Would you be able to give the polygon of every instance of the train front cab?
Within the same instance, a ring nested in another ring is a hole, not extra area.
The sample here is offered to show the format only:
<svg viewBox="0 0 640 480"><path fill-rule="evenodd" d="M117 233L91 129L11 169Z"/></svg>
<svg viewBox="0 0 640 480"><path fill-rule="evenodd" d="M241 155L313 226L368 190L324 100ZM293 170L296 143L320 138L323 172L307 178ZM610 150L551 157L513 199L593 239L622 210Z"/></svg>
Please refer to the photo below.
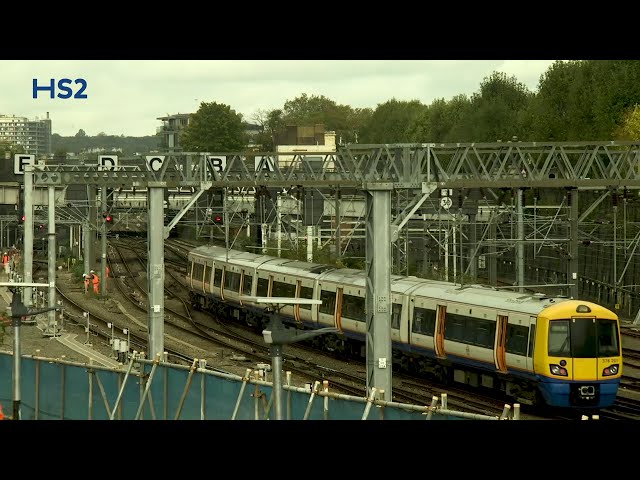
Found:
<svg viewBox="0 0 640 480"><path fill-rule="evenodd" d="M539 314L534 357L534 367L539 380L539 390L547 405L557 407L595 409L609 407L614 403L622 373L622 362L619 323L617 315L609 310L593 303L569 300L548 307Z"/></svg>

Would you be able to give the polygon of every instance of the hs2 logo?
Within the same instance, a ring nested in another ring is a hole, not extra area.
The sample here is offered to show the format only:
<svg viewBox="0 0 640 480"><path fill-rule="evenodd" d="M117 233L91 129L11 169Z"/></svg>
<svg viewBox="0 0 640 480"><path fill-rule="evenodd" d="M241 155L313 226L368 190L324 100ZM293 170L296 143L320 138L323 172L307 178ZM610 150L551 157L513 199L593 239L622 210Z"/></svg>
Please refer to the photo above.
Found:
<svg viewBox="0 0 640 480"><path fill-rule="evenodd" d="M56 79L50 79L49 84L38 85L38 79L33 79L33 99L37 99L39 90L43 92L48 91L49 93L49 98L53 99L56 97L63 99L68 99L72 97L75 99L86 99L88 98L86 93L84 93L87 87L87 83L86 80L81 78L73 80L66 78L62 78L57 81L57 88L60 92L55 95ZM79 89L74 93L74 89L70 85L74 84L79 85Z"/></svg>

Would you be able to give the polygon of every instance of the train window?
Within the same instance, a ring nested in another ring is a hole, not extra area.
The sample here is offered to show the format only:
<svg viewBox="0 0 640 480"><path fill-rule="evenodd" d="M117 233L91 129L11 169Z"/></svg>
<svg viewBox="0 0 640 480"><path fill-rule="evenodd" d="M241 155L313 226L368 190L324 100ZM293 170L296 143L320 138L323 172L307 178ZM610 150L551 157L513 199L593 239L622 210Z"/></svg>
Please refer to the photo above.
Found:
<svg viewBox="0 0 640 480"><path fill-rule="evenodd" d="M272 297L282 297L295 298L295 292L296 286L294 285L281 282L273 281L273 288Z"/></svg>
<svg viewBox="0 0 640 480"><path fill-rule="evenodd" d="M392 305L392 309L391 328L395 329L399 329L400 328L400 324L402 308L402 304L394 303Z"/></svg>
<svg viewBox="0 0 640 480"><path fill-rule="evenodd" d="M239 273L227 271L225 274L224 288L230 290L237 292L239 290L240 282L240 275Z"/></svg>
<svg viewBox="0 0 640 480"><path fill-rule="evenodd" d="M548 355L553 356L569 356L571 351L569 331L569 320L556 320L549 322Z"/></svg>
<svg viewBox="0 0 640 480"><path fill-rule="evenodd" d="M448 340L458 341L465 344L481 346L487 348L493 348L496 323L489 320L463 316L455 314L448 314L445 326L445 333L444 338Z"/></svg>
<svg viewBox="0 0 640 480"><path fill-rule="evenodd" d="M597 320L596 324L598 343L598 357L620 356L620 352L618 340L618 335L617 324L615 320Z"/></svg>
<svg viewBox="0 0 640 480"><path fill-rule="evenodd" d="M210 265L205 265L204 272L204 282L210 284L211 280L211 276L212 268Z"/></svg>
<svg viewBox="0 0 640 480"><path fill-rule="evenodd" d="M336 292L332 292L324 290L321 291L320 299L323 303L319 305L319 312L321 313L333 315L335 311Z"/></svg>
<svg viewBox="0 0 640 480"><path fill-rule="evenodd" d="M459 315L452 314L448 314L445 326L444 338L448 340L459 341L464 341L465 335L466 318Z"/></svg>
<svg viewBox="0 0 640 480"><path fill-rule="evenodd" d="M342 317L348 318L363 322L366 322L365 305L365 299L362 297L344 294L343 297L342 313Z"/></svg>
<svg viewBox="0 0 640 480"><path fill-rule="evenodd" d="M415 307L413 316L412 333L418 333L433 336L435 331L436 311L434 310L426 309L418 307Z"/></svg>
<svg viewBox="0 0 640 480"><path fill-rule="evenodd" d="M521 325L508 324L506 334L506 352L511 354L522 355L526 355L527 351L527 344L529 328Z"/></svg>
<svg viewBox="0 0 640 480"><path fill-rule="evenodd" d="M253 278L251 273L244 272L243 291L243 295L247 295L250 296L251 294L252 282Z"/></svg>
<svg viewBox="0 0 640 480"><path fill-rule="evenodd" d="M314 298L313 297L313 289L314 288L301 286L300 290L300 294L299 298L310 299ZM308 310L311 310L311 305L300 305L300 308Z"/></svg>
<svg viewBox="0 0 640 480"><path fill-rule="evenodd" d="M571 320L570 329L570 353L572 357L581 358L591 358L597 356L597 342L596 323L594 318L577 318Z"/></svg>
<svg viewBox="0 0 640 480"><path fill-rule="evenodd" d="M221 283L222 273L222 269L218 268L215 268L214 277L214 286L216 287L220 287Z"/></svg>
<svg viewBox="0 0 640 480"><path fill-rule="evenodd" d="M467 321L471 331L475 331L475 337L472 341L472 344L487 348L493 348L495 333L495 327L496 323L493 321L484 319L468 318Z"/></svg>
<svg viewBox="0 0 640 480"><path fill-rule="evenodd" d="M267 279L262 278L258 278L257 288L256 295L259 297L266 297L268 296L268 292L269 280Z"/></svg>

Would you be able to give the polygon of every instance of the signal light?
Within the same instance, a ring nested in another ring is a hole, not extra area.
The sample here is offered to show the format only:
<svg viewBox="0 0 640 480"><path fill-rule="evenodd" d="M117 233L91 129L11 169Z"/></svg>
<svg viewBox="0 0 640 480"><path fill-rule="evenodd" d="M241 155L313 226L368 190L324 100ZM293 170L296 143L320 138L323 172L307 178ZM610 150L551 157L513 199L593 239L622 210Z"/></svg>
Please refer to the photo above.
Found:
<svg viewBox="0 0 640 480"><path fill-rule="evenodd" d="M223 222L223 217L220 215L215 215L214 218L214 223L218 224L222 224Z"/></svg>
<svg viewBox="0 0 640 480"><path fill-rule="evenodd" d="M23 214L21 217L21 222L25 222L26 218L25 214L24 216Z"/></svg>
<svg viewBox="0 0 640 480"><path fill-rule="evenodd" d="M106 223L111 223L113 222L113 218L109 213L105 212L103 212L102 215Z"/></svg>

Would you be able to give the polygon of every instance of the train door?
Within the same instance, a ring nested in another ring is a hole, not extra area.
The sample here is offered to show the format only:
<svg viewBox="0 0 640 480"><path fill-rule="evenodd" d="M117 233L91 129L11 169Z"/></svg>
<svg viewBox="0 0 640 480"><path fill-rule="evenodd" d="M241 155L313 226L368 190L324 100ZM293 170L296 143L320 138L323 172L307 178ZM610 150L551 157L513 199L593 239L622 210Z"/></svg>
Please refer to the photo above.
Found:
<svg viewBox="0 0 640 480"><path fill-rule="evenodd" d="M446 305L437 305L436 325L435 332L435 340L434 344L437 357L442 358L446 358L446 353L444 347L444 337L446 317Z"/></svg>
<svg viewBox="0 0 640 480"><path fill-rule="evenodd" d="M496 368L499 372L506 373L507 371L507 367L505 355L506 355L506 339L508 320L508 316L497 314L497 320L496 333L494 349L494 359Z"/></svg>
<svg viewBox="0 0 640 480"><path fill-rule="evenodd" d="M343 287L338 287L336 291L336 300L334 317L335 319L335 327L342 333L342 315L343 293Z"/></svg>
<svg viewBox="0 0 640 480"><path fill-rule="evenodd" d="M225 279L227 266L223 264L222 269L220 287L220 296L222 301L225 301L224 288Z"/></svg>
<svg viewBox="0 0 640 480"><path fill-rule="evenodd" d="M212 281L212 273L214 266L214 264L206 264L206 262L204 266L203 279L203 291L207 293L211 293L212 291L211 285Z"/></svg>
<svg viewBox="0 0 640 480"><path fill-rule="evenodd" d="M240 278L240 282L238 292L240 305L243 306L242 296L245 295L244 290L245 275L245 271L241 269Z"/></svg>
<svg viewBox="0 0 640 480"><path fill-rule="evenodd" d="M527 351L527 358L526 363L528 371L534 371L534 354L536 330L536 317L531 315L530 320L529 333L529 337Z"/></svg>
<svg viewBox="0 0 640 480"><path fill-rule="evenodd" d="M191 262L188 278L187 277L189 287L192 289L193 289L193 277L195 270L195 262L193 259Z"/></svg>
<svg viewBox="0 0 640 480"><path fill-rule="evenodd" d="M301 322L300 313L300 304L295 304L293 309L294 313L294 318L296 323L303 323ZM301 280L296 280L295 293L295 298L298 299L300 298L301 284Z"/></svg>
<svg viewBox="0 0 640 480"><path fill-rule="evenodd" d="M569 345L570 345L570 355L573 368L569 372L569 379L583 381L595 379L599 378L601 372L604 367L598 365L599 359L597 358L598 352L596 328L596 321L595 317L572 317L571 320Z"/></svg>

